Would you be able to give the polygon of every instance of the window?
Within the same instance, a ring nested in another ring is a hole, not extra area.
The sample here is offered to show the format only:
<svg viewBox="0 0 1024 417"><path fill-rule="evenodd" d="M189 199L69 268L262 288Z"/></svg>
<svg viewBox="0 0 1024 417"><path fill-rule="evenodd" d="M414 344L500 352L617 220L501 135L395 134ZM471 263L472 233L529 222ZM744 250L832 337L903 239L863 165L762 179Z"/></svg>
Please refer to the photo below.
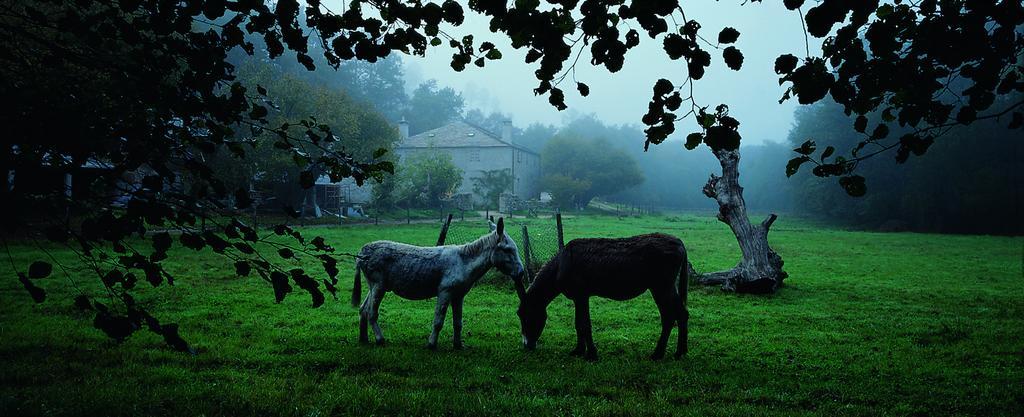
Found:
<svg viewBox="0 0 1024 417"><path fill-rule="evenodd" d="M522 162L523 160L523 152L521 151L519 151L517 152L518 156L518 162Z"/></svg>
<svg viewBox="0 0 1024 417"><path fill-rule="evenodd" d="M480 160L480 151L477 149L473 149L469 151L469 161L474 162L479 162Z"/></svg>

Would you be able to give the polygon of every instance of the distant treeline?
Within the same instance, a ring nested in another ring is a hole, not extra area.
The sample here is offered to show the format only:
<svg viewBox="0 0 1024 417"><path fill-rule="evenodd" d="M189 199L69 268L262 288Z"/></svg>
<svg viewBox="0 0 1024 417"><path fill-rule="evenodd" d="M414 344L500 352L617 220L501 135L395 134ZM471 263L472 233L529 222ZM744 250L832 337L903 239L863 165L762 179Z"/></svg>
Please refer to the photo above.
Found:
<svg viewBox="0 0 1024 417"><path fill-rule="evenodd" d="M819 178L812 175L808 166L789 179L785 174L786 161L797 155L791 150L807 140L815 140L819 148L834 146L838 152L848 152L864 138L852 129L854 119L844 115L841 107L829 101L797 109L795 124L785 142L742 146L740 172L746 202L751 211L788 213L820 219L843 226L873 230L997 234L1024 234L1022 194L1024 190L1024 142L1018 133L1005 128L1010 117L979 121L969 126L956 128L938 138L925 155L911 157L903 164L896 163L894 150L861 162L857 173L867 178L868 194L861 198L850 197L837 184L835 178ZM720 171L718 162L705 147L687 152L679 141L669 141L643 152L644 133L636 126L607 126L592 117L578 119L562 129L583 136L603 137L622 149L639 163L645 178L642 184L607 197L610 201L686 209L718 209L701 191L709 175Z"/></svg>
<svg viewBox="0 0 1024 417"><path fill-rule="evenodd" d="M949 233L1024 234L1024 162L1024 140L1019 132L1007 129L1011 115L997 119L979 120L968 126L955 128L937 139L922 157L911 155L905 163L900 164L895 161L896 152L890 151L862 162L857 172L867 178L868 194L861 198L850 198L830 179L821 179L802 171L787 182L799 211L837 222L869 228ZM854 147L864 138L851 128L854 119L844 115L839 105L824 102L813 106L798 108L796 122L789 135L790 144L794 147L808 139L816 140L819 148L832 144L841 153ZM1015 102L1022 100L1019 96L1003 98ZM898 137L903 133L896 131L891 134Z"/></svg>
<svg viewBox="0 0 1024 417"><path fill-rule="evenodd" d="M841 107L827 100L817 104L798 108L794 125L786 138L764 144L742 144L741 183L749 209L753 212L777 212L812 217L844 226L875 230L900 230L949 233L1024 234L1024 221L1022 204L1024 143L1019 133L1006 129L1010 117L978 121L967 127L959 127L938 138L924 156L911 156L908 161L899 165L892 150L860 163L857 173L867 178L868 194L859 198L849 197L836 183L836 179L814 177L807 166L791 178L785 177L786 162L797 154L791 150L807 140L815 140L819 148L834 146L838 154L847 153L864 138L853 130L853 119L843 114ZM615 202L657 207L715 211L718 206L701 192L710 174L720 172L718 162L704 146L688 152L679 140L670 140L644 153L642 127L627 125L606 125L593 116L586 116L559 127L534 123L524 128L513 127L513 141L542 153L552 138L578 142L580 147L604 142L620 151L613 154L625 164L638 166L643 180L636 185L635 175L627 169L629 188L599 197ZM375 64L346 62L338 72L330 70L320 61L321 70L310 73L296 63L237 57L236 64L254 60L305 81L311 89L326 88L372 106L390 124L406 118L413 134L461 118L498 134L508 114L467 109L460 93L429 80L412 89L407 87L399 58L391 58ZM388 146L395 138L382 135L374 144ZM565 188L581 186L556 177ZM542 173L550 181L553 175L566 173Z"/></svg>

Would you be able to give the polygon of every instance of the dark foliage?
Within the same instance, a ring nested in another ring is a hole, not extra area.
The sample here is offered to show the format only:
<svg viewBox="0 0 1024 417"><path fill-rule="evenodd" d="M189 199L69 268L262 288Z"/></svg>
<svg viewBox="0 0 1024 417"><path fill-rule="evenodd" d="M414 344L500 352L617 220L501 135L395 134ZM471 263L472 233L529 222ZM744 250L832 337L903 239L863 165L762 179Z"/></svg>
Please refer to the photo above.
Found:
<svg viewBox="0 0 1024 417"><path fill-rule="evenodd" d="M294 229L274 230L287 239L273 239L231 217L249 204L244 191L229 189L205 161L217 152L243 156L252 143L245 137L269 131L279 137L274 146L303 166L299 184L308 188L321 173L336 181L350 176L359 183L393 170L387 159L358 160L339 147L330 127L312 118L271 125L267 116L276 109L265 88L238 83L228 52L256 53L252 37L260 37L268 57L293 60L308 71L317 67L311 43L332 68L347 60L378 61L396 52L423 55L429 46L453 49L451 67L457 71L503 57L491 42L476 42L472 34L457 39L439 30L442 24L461 25L466 15L456 1L433 2L355 1L339 15L316 1L279 0L275 2L205 0L167 1L18 0L0 11L0 31L9 41L0 56L0 93L17 107L0 117L7 130L0 142L0 172L13 175L0 175L0 198L10 210L3 223L4 235L39 230L49 240L69 245L103 282L120 305L97 308L96 326L116 338L125 337L151 318L130 297L138 275L154 286L174 281L159 263L168 256L168 236L157 237L151 250L133 247L127 241L166 231L184 247L221 253L232 262L242 261L272 286L280 300L290 289L289 278L318 302L317 282L263 257L260 248L289 246L296 257L324 255ZM863 194L865 181L851 173L862 160L891 149L903 160L922 153L951 127L1010 114L1009 126L1022 127L1021 102L997 99L1024 89L1020 57L1024 39L1015 29L1024 22L1024 12L1019 0L935 1L881 5L879 1L823 0L806 12L807 32L824 39L822 57L808 57L794 65L789 55L780 58L774 68L790 86L783 97L810 104L830 95L849 114L881 113L883 126L895 122L907 131L903 136L889 135L889 127L873 127L848 157L800 155L792 167L811 161L818 176L837 176L850 194ZM526 63L536 65L537 93L559 109L567 108L560 84L572 70L581 48L590 48L591 64L615 72L622 68L626 52L641 43L641 32L661 42L668 57L686 62L686 82L657 81L645 122L648 145L664 142L679 119L694 116L703 134L687 138L692 145L699 139L713 149L735 149L739 144L738 123L723 104L710 113L680 89L702 78L712 59L698 21L685 18L678 0L639 2L585 0L553 2L474 0L468 8L490 19L491 31L509 37L515 49L526 49ZM742 53L731 45L723 51L723 60L733 70L742 67ZM25 275L18 277L37 301L46 294ZM66 191L61 180L69 173L80 180ZM738 32L721 31L721 43L738 40ZM172 347L178 342L177 331L163 334ZM880 145L882 150L858 154L868 144ZM785 1L786 8L799 9L803 1ZM966 85L950 88L955 80L968 80Z"/></svg>
<svg viewBox="0 0 1024 417"><path fill-rule="evenodd" d="M863 138L851 147L851 154L825 161L832 153L813 158L807 153L792 159L786 171L794 171L807 162L817 165L812 174L823 177L839 176L839 183L850 195L859 196L866 192L863 178L852 174L859 162L886 151L895 150L899 162L905 162L911 154L921 156L935 140L959 125L969 125L978 119L995 119L1008 114L1019 120L1024 100L996 100L1011 93L1024 91L1024 68L1018 60L1024 48L1024 38L1017 28L1024 23L1024 10L1019 0L938 1L883 3L877 1L824 0L808 10L806 17L807 30L812 36L824 38L822 58L807 57L798 68L792 55L784 55L776 61L776 72L783 76L779 81L792 83L781 100L796 96L802 105L817 102L829 95L849 115L858 115L853 124L856 131L863 133ZM865 115L879 112L882 117L877 126L868 134ZM891 124L899 125L902 136L890 135ZM801 2L787 2L788 8L798 7ZM1006 125L1020 130L1020 123ZM872 152L860 152L868 146Z"/></svg>
<svg viewBox="0 0 1024 417"><path fill-rule="evenodd" d="M876 158L860 162L861 179L843 183L852 190L840 190L809 172L796 173L787 183L787 193L795 204L793 210L837 224L876 230L952 233L1024 234L1024 219L1019 215L1024 209L1021 189L1024 179L1020 158L1024 153L1024 143L1014 136L1017 132L1006 127L1002 119L979 121L951 132L933 143L917 141L908 128L896 127L890 135L901 138L901 146L891 158ZM855 147L863 138L859 133L843 128L851 123L866 123L884 118L878 112L859 117L845 116L842 106L828 100L799 110L796 114L796 123L788 138L798 151L810 155L818 153L827 159L837 149ZM863 191L865 186L875 190L862 198L850 199L845 191ZM910 155L927 149L928 156L910 164L903 164ZM1000 100L1013 101L1021 97L1011 95ZM804 147L808 137L819 138Z"/></svg>

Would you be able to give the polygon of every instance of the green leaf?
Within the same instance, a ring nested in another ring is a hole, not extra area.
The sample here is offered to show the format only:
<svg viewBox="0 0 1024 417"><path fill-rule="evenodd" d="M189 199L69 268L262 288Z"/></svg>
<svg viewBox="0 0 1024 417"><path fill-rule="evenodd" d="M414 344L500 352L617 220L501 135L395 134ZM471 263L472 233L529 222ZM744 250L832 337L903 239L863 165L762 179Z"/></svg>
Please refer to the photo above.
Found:
<svg viewBox="0 0 1024 417"><path fill-rule="evenodd" d="M692 133L686 136L686 141L684 147L688 150L693 150L702 143L703 139L703 134L698 132L699 133Z"/></svg>
<svg viewBox="0 0 1024 417"><path fill-rule="evenodd" d="M714 150L724 149L725 150L735 150L740 146L741 137L737 130L724 126L713 126L708 128L704 140L705 143Z"/></svg>
<svg viewBox="0 0 1024 417"><path fill-rule="evenodd" d="M823 161L826 157L827 158L833 154L835 149L833 146L827 146L825 150L821 153L821 158Z"/></svg>
<svg viewBox="0 0 1024 417"><path fill-rule="evenodd" d="M856 175L849 176L840 177L839 182L840 186L846 191L848 195L855 197L860 197L866 194L866 189L865 180L862 176Z"/></svg>
<svg viewBox="0 0 1024 417"><path fill-rule="evenodd" d="M246 260L241 260L234 263L236 275L241 276L249 276L251 269L251 265Z"/></svg>
<svg viewBox="0 0 1024 417"><path fill-rule="evenodd" d="M586 97L590 94L590 91L589 86L581 82L577 82L577 89L581 96Z"/></svg>
<svg viewBox="0 0 1024 417"><path fill-rule="evenodd" d="M856 119L854 123L854 128L857 132L864 133L866 129L868 121L864 115L859 115Z"/></svg>
<svg viewBox="0 0 1024 417"><path fill-rule="evenodd" d="M653 91L656 96L659 96L669 94L674 88L673 83L666 79L659 79L653 87Z"/></svg>
<svg viewBox="0 0 1024 417"><path fill-rule="evenodd" d="M798 148L793 151L803 155L809 155L813 153L816 148L816 143L812 140L807 140Z"/></svg>
<svg viewBox="0 0 1024 417"><path fill-rule="evenodd" d="M744 57L740 50L734 47L735 46L730 46L723 51L723 58L729 68L737 71L741 69L744 59Z"/></svg>
<svg viewBox="0 0 1024 417"><path fill-rule="evenodd" d="M51 274L53 269L51 264L47 262L41 261L34 261L30 266L28 272L30 278L35 279L45 278Z"/></svg>
<svg viewBox="0 0 1024 417"><path fill-rule="evenodd" d="M730 44L736 42L740 34L740 32L735 29L730 27L723 28L718 37L718 42L722 44Z"/></svg>
<svg viewBox="0 0 1024 417"><path fill-rule="evenodd" d="M876 13L877 18L884 18L889 15L893 13L894 9L891 4L886 3L877 8Z"/></svg>
<svg viewBox="0 0 1024 417"><path fill-rule="evenodd" d="M809 156L801 156L791 159L787 164L786 169L786 173L787 177L790 177L798 172L799 169L802 164L811 160Z"/></svg>
<svg viewBox="0 0 1024 417"><path fill-rule="evenodd" d="M876 128L871 135L871 139L874 140L883 139L888 136L889 132L889 127L885 124L879 124Z"/></svg>
<svg viewBox="0 0 1024 417"><path fill-rule="evenodd" d="M270 275L270 279L274 290L276 302L280 303L288 293L292 292L292 288L289 284L287 275L279 271L273 271Z"/></svg>
<svg viewBox="0 0 1024 417"><path fill-rule="evenodd" d="M154 250L158 252L165 252L171 247L172 243L172 239L169 233L165 232L154 234L151 238Z"/></svg>
<svg viewBox="0 0 1024 417"><path fill-rule="evenodd" d="M780 75L792 73L798 64L800 60L795 56L791 54L785 54L779 56L775 61L774 68L775 72Z"/></svg>

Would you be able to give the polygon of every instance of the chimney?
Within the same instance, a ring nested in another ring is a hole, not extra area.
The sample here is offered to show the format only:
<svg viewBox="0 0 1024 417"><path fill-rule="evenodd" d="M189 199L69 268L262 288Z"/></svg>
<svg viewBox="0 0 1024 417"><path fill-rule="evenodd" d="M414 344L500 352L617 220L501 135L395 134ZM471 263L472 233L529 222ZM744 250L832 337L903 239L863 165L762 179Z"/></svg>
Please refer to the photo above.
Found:
<svg viewBox="0 0 1024 417"><path fill-rule="evenodd" d="M510 119L505 119L502 123L501 139L508 143L512 143L512 123Z"/></svg>
<svg viewBox="0 0 1024 417"><path fill-rule="evenodd" d="M409 138L409 125L404 117L398 122L400 137L403 140Z"/></svg>

